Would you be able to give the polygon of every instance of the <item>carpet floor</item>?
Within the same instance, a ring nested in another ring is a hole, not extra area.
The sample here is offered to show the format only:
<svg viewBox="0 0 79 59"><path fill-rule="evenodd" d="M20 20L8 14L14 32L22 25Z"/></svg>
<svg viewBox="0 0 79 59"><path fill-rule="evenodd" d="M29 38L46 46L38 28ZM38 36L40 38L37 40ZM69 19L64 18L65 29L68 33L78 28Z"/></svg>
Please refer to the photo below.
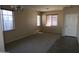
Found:
<svg viewBox="0 0 79 59"><path fill-rule="evenodd" d="M66 36L62 37L60 39L56 40L56 41L51 47L48 51L48 53L79 53L79 48L78 41L76 37Z"/></svg>
<svg viewBox="0 0 79 59"><path fill-rule="evenodd" d="M13 53L46 53L49 49L55 42L56 40L60 38L60 35L59 34L45 33L41 33L39 34L38 32L37 34L26 37L22 39L11 42L7 44L5 44L6 52Z"/></svg>

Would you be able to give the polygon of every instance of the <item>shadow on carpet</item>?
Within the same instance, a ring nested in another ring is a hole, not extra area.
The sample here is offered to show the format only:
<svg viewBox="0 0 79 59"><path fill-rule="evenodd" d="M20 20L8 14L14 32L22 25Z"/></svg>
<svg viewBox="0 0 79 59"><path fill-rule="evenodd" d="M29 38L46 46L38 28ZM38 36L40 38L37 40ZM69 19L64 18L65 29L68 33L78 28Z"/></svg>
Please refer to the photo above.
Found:
<svg viewBox="0 0 79 59"><path fill-rule="evenodd" d="M77 38L75 37L69 36L65 36L63 37L62 37L55 42L54 45L50 46L52 47L46 52L49 53L79 53L78 42Z"/></svg>

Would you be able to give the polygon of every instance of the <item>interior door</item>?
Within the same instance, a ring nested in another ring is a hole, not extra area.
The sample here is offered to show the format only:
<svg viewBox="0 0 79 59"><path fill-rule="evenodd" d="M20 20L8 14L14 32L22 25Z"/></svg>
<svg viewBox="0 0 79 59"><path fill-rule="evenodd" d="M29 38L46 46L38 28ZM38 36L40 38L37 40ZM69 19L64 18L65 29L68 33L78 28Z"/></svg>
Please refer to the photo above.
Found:
<svg viewBox="0 0 79 59"><path fill-rule="evenodd" d="M77 36L77 28L78 18L78 14L66 14L65 16L64 29L64 36Z"/></svg>

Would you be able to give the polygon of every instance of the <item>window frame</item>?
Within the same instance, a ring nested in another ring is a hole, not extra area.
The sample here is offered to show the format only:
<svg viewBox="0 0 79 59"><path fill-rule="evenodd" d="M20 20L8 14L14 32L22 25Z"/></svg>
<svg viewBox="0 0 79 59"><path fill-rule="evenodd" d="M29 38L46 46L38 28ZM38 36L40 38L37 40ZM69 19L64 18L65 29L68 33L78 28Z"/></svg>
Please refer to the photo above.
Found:
<svg viewBox="0 0 79 59"><path fill-rule="evenodd" d="M58 14L47 14L46 17L46 25L48 20L47 17L50 15L57 15L57 26L51 26L53 25L49 26L44 25L47 27L57 27L58 25Z"/></svg>
<svg viewBox="0 0 79 59"><path fill-rule="evenodd" d="M5 9L1 9L2 13L2 17L3 25L3 31L6 32L10 32L14 30L15 28L15 22L14 18L15 20L14 12L11 10ZM8 30L4 30L4 23L3 14L3 10L12 11L12 15L13 23L13 29Z"/></svg>

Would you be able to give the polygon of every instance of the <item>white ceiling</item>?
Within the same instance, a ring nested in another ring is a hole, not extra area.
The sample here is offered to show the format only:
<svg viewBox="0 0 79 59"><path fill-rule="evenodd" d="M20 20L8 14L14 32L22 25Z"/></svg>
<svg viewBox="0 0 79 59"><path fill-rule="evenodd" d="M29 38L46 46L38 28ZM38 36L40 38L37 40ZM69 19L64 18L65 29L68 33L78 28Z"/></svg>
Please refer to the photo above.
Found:
<svg viewBox="0 0 79 59"><path fill-rule="evenodd" d="M50 11L59 10L63 10L64 7L69 7L69 5L24 5L26 6L22 6L27 9L31 9L37 11Z"/></svg>

